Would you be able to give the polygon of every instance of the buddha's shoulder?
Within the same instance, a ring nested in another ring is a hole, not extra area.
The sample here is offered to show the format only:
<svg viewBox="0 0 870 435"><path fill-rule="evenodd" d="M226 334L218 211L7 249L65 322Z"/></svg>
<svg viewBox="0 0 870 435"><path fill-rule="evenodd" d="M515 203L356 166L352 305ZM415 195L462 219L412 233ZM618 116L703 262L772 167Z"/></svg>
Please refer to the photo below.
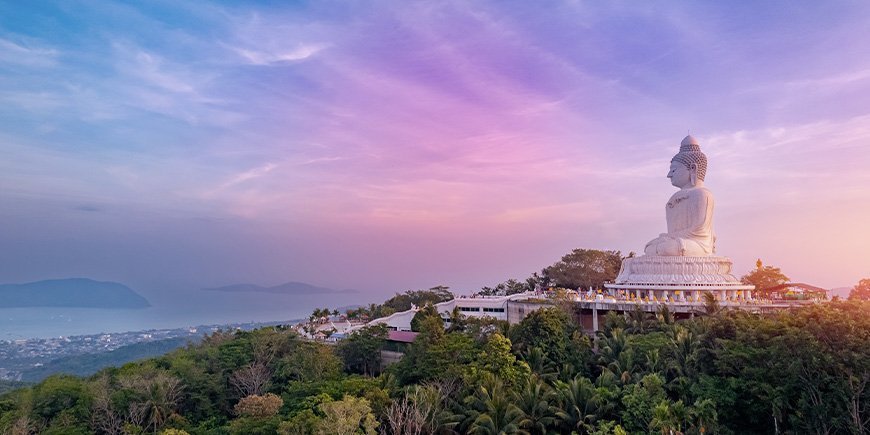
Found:
<svg viewBox="0 0 870 435"><path fill-rule="evenodd" d="M672 199L673 200L680 198L681 199L712 199L713 195L711 191L704 187L691 187L693 188L682 189L673 194Z"/></svg>
<svg viewBox="0 0 870 435"><path fill-rule="evenodd" d="M711 191L705 187L692 187L694 188L684 189L684 193L689 197L694 198L705 198L712 199L713 195Z"/></svg>

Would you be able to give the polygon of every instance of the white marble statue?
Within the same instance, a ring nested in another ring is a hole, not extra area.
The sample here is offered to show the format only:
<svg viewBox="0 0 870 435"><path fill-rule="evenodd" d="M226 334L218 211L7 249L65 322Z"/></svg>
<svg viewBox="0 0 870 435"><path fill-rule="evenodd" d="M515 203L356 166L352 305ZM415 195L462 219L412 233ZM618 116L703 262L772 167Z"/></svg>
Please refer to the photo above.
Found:
<svg viewBox="0 0 870 435"><path fill-rule="evenodd" d="M700 303L702 293L714 292L719 301L729 301L751 299L751 290L755 287L742 284L732 273L732 260L715 255L713 224L713 195L704 185L708 159L701 151L697 140L690 135L681 141L679 153L672 159L668 176L672 184L681 189L669 199L666 205L667 232L646 244L643 255L623 259L622 266L614 282L604 285L610 290L619 290L631 295L638 301Z"/></svg>
<svg viewBox="0 0 870 435"><path fill-rule="evenodd" d="M646 255L669 256L712 256L715 251L715 238L712 225L714 200L711 192L705 188L703 183L706 172L707 158L701 151L697 140L690 135L682 140L679 153L672 159L668 176L672 184L680 189L670 199L666 205L667 232L646 244L644 251Z"/></svg>

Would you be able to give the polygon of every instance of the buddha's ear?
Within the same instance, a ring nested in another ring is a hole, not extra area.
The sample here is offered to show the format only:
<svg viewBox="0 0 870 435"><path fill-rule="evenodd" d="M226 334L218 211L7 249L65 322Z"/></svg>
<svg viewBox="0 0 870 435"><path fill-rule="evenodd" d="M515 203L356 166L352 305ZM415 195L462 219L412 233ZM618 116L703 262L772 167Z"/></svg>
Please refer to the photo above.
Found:
<svg viewBox="0 0 870 435"><path fill-rule="evenodd" d="M698 181L698 175L697 177L698 169L697 164L693 163L689 165L690 179L690 181L692 186L696 186Z"/></svg>

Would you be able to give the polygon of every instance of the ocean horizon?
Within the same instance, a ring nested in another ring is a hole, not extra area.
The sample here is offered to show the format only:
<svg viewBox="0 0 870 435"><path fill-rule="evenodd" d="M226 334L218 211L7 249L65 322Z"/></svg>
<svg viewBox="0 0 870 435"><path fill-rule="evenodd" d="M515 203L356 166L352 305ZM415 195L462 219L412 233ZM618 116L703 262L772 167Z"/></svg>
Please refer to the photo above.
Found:
<svg viewBox="0 0 870 435"><path fill-rule="evenodd" d="M207 298L202 291L194 294L196 298L152 300L152 307L137 309L118 309L50 307L0 308L0 340L12 340L125 332L155 329L163 329L235 323L286 321L308 317L314 308L322 307L337 308L362 301L349 300L348 295L342 295L340 299L332 295L285 295L254 293L250 294L219 292L209 292ZM366 296L358 295L357 299L362 299Z"/></svg>

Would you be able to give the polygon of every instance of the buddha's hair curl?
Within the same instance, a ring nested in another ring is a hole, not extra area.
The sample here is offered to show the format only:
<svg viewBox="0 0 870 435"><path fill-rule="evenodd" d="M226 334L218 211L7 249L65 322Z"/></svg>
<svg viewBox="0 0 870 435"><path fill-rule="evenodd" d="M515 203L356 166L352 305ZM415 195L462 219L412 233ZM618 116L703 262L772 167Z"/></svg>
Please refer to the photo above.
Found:
<svg viewBox="0 0 870 435"><path fill-rule="evenodd" d="M670 162L678 162L684 164L689 169L691 169L691 165L695 165L697 169L697 175L698 179L703 181L705 178L707 167L707 156L700 150L700 146L696 144L684 144L680 146L680 152L675 155Z"/></svg>

